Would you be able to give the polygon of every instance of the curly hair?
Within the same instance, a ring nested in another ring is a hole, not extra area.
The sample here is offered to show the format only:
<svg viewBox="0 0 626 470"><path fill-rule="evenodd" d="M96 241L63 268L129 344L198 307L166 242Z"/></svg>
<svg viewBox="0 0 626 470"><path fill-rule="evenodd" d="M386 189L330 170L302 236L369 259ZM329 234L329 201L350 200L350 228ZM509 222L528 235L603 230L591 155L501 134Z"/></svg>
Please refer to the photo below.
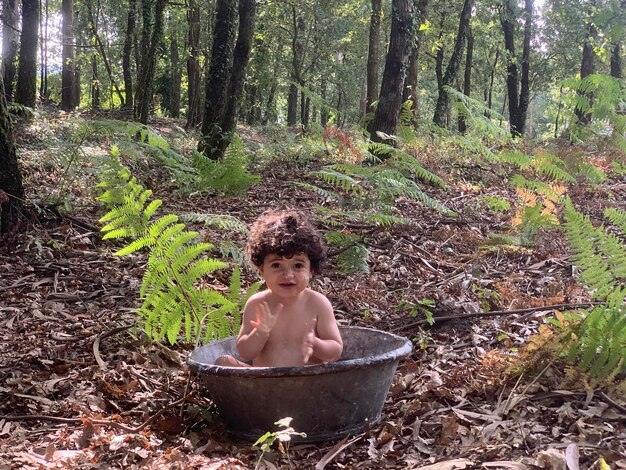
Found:
<svg viewBox="0 0 626 470"><path fill-rule="evenodd" d="M258 267L262 266L266 257L271 254L289 258L298 253L306 254L310 260L312 272L319 273L322 266L326 260L326 249L320 234L306 217L297 211L285 210L283 211L266 211L254 222L251 228L247 246L247 253L254 265Z"/></svg>

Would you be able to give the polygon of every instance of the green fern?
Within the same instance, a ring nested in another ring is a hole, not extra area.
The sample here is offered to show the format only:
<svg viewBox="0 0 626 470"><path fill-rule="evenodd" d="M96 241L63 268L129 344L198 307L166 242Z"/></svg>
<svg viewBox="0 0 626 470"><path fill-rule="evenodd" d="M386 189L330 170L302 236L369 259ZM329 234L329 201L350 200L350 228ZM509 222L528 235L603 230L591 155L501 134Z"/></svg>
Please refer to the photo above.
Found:
<svg viewBox="0 0 626 470"><path fill-rule="evenodd" d="M148 261L140 289L142 304L138 311L147 335L156 340L166 339L173 344L183 329L187 341L210 340L234 334L240 321L239 304L233 300L236 287L231 286L228 296L201 286L201 280L214 271L228 267L225 262L209 257L213 245L196 241L199 233L187 230L175 214L167 214L151 221L161 203L160 199L150 201L151 191L145 190L127 170L119 169L117 173L118 182L124 183L121 193L124 197L119 202L114 196L117 192L113 185L113 179L108 179L105 192L101 197L105 202L112 202L113 207L100 221L108 222L102 230L106 232L105 238L133 238L131 242L115 253L120 256L142 251L148 251ZM238 267L231 283L240 284Z"/></svg>
<svg viewBox="0 0 626 470"><path fill-rule="evenodd" d="M604 212L605 217L607 217L612 224L617 226L623 235L626 235L626 211L615 209L617 208L607 208Z"/></svg>
<svg viewBox="0 0 626 470"><path fill-rule="evenodd" d="M194 152L192 161L193 165L197 172L196 187L203 188L212 189L223 192L228 195L234 195L246 193L249 187L257 183L260 179L259 177L251 174L248 170L248 157L245 146L242 141L238 136L234 136L232 141L225 153L223 158L219 161L215 161L207 158L199 152Z"/></svg>
<svg viewBox="0 0 626 470"><path fill-rule="evenodd" d="M362 243L362 239L358 235L336 231L330 231L325 234L326 241L329 246L337 248L336 260L336 264L338 272L345 275L360 272L369 273L369 268L368 264L369 256L369 251L366 246Z"/></svg>
<svg viewBox="0 0 626 470"><path fill-rule="evenodd" d="M576 326L572 335L566 336L567 359L582 370L597 378L606 379L626 372L626 308L624 301L626 294L626 248L621 240L601 227L597 228L592 225L590 219L576 211L569 199L565 203L564 215L568 238L573 254L573 261L580 270L580 281L590 291L594 298L601 300L604 304L582 313L581 320Z"/></svg>

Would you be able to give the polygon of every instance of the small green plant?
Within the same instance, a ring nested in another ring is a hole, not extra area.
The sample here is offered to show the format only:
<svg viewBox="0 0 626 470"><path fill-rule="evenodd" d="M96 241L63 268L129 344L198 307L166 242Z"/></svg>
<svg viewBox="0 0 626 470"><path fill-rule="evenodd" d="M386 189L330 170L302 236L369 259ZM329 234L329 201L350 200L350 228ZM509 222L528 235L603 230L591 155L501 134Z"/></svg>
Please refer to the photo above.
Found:
<svg viewBox="0 0 626 470"><path fill-rule="evenodd" d="M147 335L156 340L166 338L173 344L183 329L187 341L208 341L230 335L239 327L241 307L250 295L259 288L253 285L245 295L241 297L240 275L238 267L233 273L227 297L203 284L203 278L214 271L227 267L226 263L210 257L212 244L197 242L197 232L187 230L175 214L167 214L153 221L152 219L162 202L158 199L150 201L152 192L146 189L124 168L120 168L105 176L101 187L106 189L99 199L113 207L100 220L107 223L102 229L105 239L131 239L130 243L115 253L120 256L134 253L141 250L148 250L148 262L140 290L142 304L138 311ZM115 186L125 182L121 188Z"/></svg>
<svg viewBox="0 0 626 470"><path fill-rule="evenodd" d="M609 384L617 376L626 373L626 306L624 302L626 295L626 249L622 239L601 227L595 228L588 217L576 211L569 198L565 204L564 217L567 236L573 255L573 261L580 271L579 280L601 304L588 310L571 314L578 316L578 321L554 323L563 328L568 327L563 341L566 352L566 359L580 370ZM622 212L620 216L626 218L626 213Z"/></svg>
<svg viewBox="0 0 626 470"><path fill-rule="evenodd" d="M424 316L426 322L431 326L435 323L435 320L432 311L435 305L435 301L428 298L412 300L402 300L397 306L395 310L399 312L404 311L408 311L409 315L413 317Z"/></svg>
<svg viewBox="0 0 626 470"><path fill-rule="evenodd" d="M257 440L253 445L259 447L262 453L254 468L258 468L266 453L270 451L274 443L278 441L279 450L287 456L291 468L291 464L289 454L289 444L293 436L306 437L306 433L298 432L296 431L290 426L292 419L291 417L286 417L274 423L278 427L282 428L277 431L267 432L257 439Z"/></svg>
<svg viewBox="0 0 626 470"><path fill-rule="evenodd" d="M488 195L485 195L480 197L493 212L503 213L508 211L512 208L508 200L501 198Z"/></svg>

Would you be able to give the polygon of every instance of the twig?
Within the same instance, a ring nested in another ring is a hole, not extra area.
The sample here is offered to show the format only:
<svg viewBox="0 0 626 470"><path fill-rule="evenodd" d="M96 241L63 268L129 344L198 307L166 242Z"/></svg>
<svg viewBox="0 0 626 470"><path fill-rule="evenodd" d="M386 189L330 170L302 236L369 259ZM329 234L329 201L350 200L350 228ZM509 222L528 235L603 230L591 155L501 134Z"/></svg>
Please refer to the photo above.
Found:
<svg viewBox="0 0 626 470"><path fill-rule="evenodd" d="M161 415L168 410L177 406L187 400L193 394L191 393L175 401L160 409L137 427L131 427L114 421L104 420L93 420L88 417L74 418L67 418L43 415L0 415L0 420L13 421L21 421L32 420L47 421L71 424L79 424L84 422L88 422L94 425L103 426L108 426L130 433L137 433L143 430L153 422Z"/></svg>
<svg viewBox="0 0 626 470"><path fill-rule="evenodd" d="M612 399L605 393L603 392L599 392L599 394L605 402L606 402L611 406L615 408L623 413L626 413L626 407L616 402Z"/></svg>
<svg viewBox="0 0 626 470"><path fill-rule="evenodd" d="M551 310L560 310L575 309L591 307L598 305L598 302L585 302L587 303L565 304L560 304L537 307L533 307L509 310L492 311L484 312L470 313L462 315L447 315L434 317L435 322L451 320L467 319L471 318L526 313ZM403 331L413 328L413 327L429 323L426 319L420 319L394 329L393 332Z"/></svg>
<svg viewBox="0 0 626 470"><path fill-rule="evenodd" d="M124 326L121 326L105 332L97 336L93 344L93 351L96 361L101 369L106 369L106 363L102 359L100 355L99 350L100 342L110 336L112 336L120 332L124 331L133 327L135 325L128 325Z"/></svg>

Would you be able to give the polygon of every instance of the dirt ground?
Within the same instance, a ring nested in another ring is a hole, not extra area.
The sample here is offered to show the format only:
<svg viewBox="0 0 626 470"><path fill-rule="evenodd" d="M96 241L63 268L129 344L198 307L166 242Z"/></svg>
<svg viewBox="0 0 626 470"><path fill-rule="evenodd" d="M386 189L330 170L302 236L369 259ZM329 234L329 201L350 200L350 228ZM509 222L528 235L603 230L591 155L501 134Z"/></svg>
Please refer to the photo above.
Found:
<svg viewBox="0 0 626 470"><path fill-rule="evenodd" d="M73 211L60 207L35 210L22 230L0 248L0 468L152 468L156 469L329 468L451 469L456 468L555 469L600 468L600 458L614 469L626 468L626 411L624 399L568 381L563 364L530 354L527 344L554 312L584 306L590 299L576 281L563 234L560 229L540 230L532 248L485 244L490 235L504 231L513 214L489 212L479 203L488 194L516 201L507 176L486 165L424 157L425 165L447 180L449 190L426 190L460 214L454 219L407 200L396 201L404 216L416 222L412 227L354 227L368 232L371 272L340 277L330 265L312 284L332 301L339 324L372 327L411 338L414 352L398 367L380 422L357 435L335 441L276 448L262 456L257 446L229 437L211 401L195 378L190 381L186 360L190 346L152 343L135 325L145 256L116 257L116 244L101 239L98 218L104 214L93 196L94 177L82 172L70 185L61 187L64 169L49 158L54 126L22 128L17 138L27 191L34 200L65 191L72 192ZM143 159L132 172L165 201L166 211L232 214L248 224L264 209L279 207L313 208L324 200L291 184L306 177L307 170L286 157L262 168L262 181L242 197L228 198L213 194L182 195L173 188L169 174L159 165ZM607 182L595 186L577 185L568 192L578 207L598 221L602 209L612 200L625 207L626 177L613 174ZM423 315L412 315L406 304L432 299L435 324L429 327ZM198 224L188 224L213 243L225 235ZM219 273L206 281L218 289L225 287L229 272ZM107 147L108 141L90 142L91 152ZM263 138L246 128L245 141ZM245 284L255 281L255 273L244 271ZM244 239L232 240L243 248ZM599 160L607 156L594 150ZM160 131L169 134L164 122Z"/></svg>

